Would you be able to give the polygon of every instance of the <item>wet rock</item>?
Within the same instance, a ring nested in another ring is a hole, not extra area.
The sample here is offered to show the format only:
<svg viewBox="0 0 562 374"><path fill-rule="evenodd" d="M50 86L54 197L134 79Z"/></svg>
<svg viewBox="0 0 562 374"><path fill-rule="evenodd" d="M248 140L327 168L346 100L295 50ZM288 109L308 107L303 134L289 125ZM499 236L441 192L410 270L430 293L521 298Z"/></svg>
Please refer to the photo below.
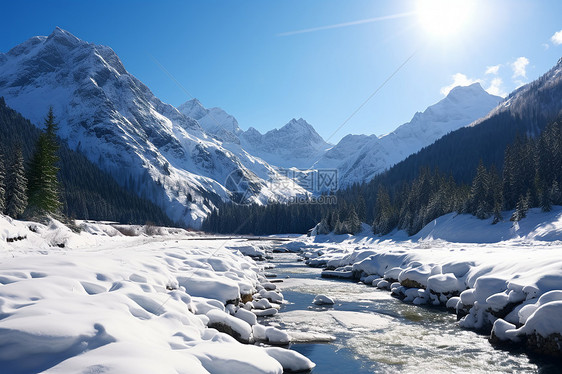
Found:
<svg viewBox="0 0 562 374"><path fill-rule="evenodd" d="M418 289L421 288L425 288L423 285L416 281L408 279L404 279L399 283L406 288L414 288Z"/></svg>
<svg viewBox="0 0 562 374"><path fill-rule="evenodd" d="M558 333L554 333L544 337L537 333L527 335L526 348L531 351L538 354L543 355L559 358L562 358L562 335Z"/></svg>

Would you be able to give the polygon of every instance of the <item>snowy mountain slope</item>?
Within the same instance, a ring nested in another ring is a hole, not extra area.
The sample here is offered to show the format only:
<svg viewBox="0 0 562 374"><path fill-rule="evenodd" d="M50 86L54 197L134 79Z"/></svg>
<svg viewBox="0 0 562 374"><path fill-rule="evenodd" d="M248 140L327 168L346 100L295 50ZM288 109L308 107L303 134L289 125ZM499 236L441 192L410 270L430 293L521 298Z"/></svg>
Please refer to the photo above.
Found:
<svg viewBox="0 0 562 374"><path fill-rule="evenodd" d="M402 125L391 133L383 136L349 135L345 137L335 146L331 149L315 164L315 168L337 168L341 187L352 183L366 181L398 162L450 132L467 125L485 115L497 105L503 98L488 94L478 83L465 87L455 87L444 99L429 107L423 113L417 112L410 122Z"/></svg>
<svg viewBox="0 0 562 374"><path fill-rule="evenodd" d="M554 120L562 115L562 58L560 58L555 66L539 78L532 82L522 86L510 94L505 101L486 116L474 122L472 126L477 125L494 116L500 113L508 112L515 116L526 119L531 122L531 126L540 126L540 122L544 119L548 122Z"/></svg>
<svg viewBox="0 0 562 374"><path fill-rule="evenodd" d="M196 98L186 102L178 107L179 111L189 117L197 120L208 134L224 142L223 146L238 154L240 147L244 151L263 160L272 165L284 168L295 167L301 169L307 169L332 146L324 141L311 124L302 119L293 119L281 128L271 130L263 134L251 126L247 131L241 130L236 119L220 108L214 108L206 109Z"/></svg>
<svg viewBox="0 0 562 374"><path fill-rule="evenodd" d="M171 106L160 101L143 83L127 72L116 54L108 47L96 45L82 41L66 31L56 28L51 35L34 37L15 47L6 54L0 54L0 96L4 96L7 104L24 115L37 125L41 124L49 106L53 106L60 127L59 134L71 147L85 154L89 159L114 176L118 182L160 205L172 219L197 227L218 199L226 200L241 193L251 201L262 203L284 199L289 196L306 192L297 186L280 190L266 182L271 176L281 178L272 166L243 152L238 156L222 147L219 141L206 135L197 121L187 117Z"/></svg>

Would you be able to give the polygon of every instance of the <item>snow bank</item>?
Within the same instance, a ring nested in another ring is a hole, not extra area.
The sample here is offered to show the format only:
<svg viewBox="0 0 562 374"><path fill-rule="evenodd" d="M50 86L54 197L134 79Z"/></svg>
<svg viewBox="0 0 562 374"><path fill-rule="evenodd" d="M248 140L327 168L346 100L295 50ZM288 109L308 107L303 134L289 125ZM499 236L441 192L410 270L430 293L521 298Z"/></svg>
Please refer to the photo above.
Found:
<svg viewBox="0 0 562 374"><path fill-rule="evenodd" d="M253 258L257 260L261 260L265 259L266 255L266 251L263 247L256 244L251 245L240 243L241 244L227 246L227 248L234 251L238 251L244 255Z"/></svg>
<svg viewBox="0 0 562 374"><path fill-rule="evenodd" d="M562 207L554 207L552 212L542 214L537 208L530 211L528 217L518 223L501 222L496 225L469 216L452 214L441 217L413 237L407 239L395 233L384 237L377 237L366 235L347 239L339 238L339 243L331 242L322 236L308 239L315 247L304 254L312 252L317 255L308 261L309 265L326 267L322 274L328 276L345 275L380 288L389 288L393 294L408 302L423 304L442 305L458 313L461 318L459 324L466 328L493 331L492 338L499 341L525 342L530 349L542 349L558 356L562 355L562 346L554 343L562 340L562 305Z"/></svg>
<svg viewBox="0 0 562 374"><path fill-rule="evenodd" d="M295 354L296 352L276 347L266 348L267 355L268 354L282 364L284 370L287 371L297 372L300 371L312 370L316 366L314 363L304 356Z"/></svg>
<svg viewBox="0 0 562 374"><path fill-rule="evenodd" d="M217 373L234 372L257 373L283 373L283 367L304 367L307 360L296 352L288 354L271 354L264 348L239 343L234 338L247 342L253 341L253 326L259 326L252 308L245 310L240 300L244 295L269 302L267 298L283 301L282 294L264 288L260 283L259 269L253 260L223 246L224 242L213 240L189 240L192 234L162 231L158 237L121 235L100 223L84 223L84 230L78 235L56 222L49 225L16 221L0 216L0 277L0 371L14 374L46 371L56 373L93 372L116 373ZM266 338L272 342L288 344L290 337L279 329L266 327ZM9 242L6 238L20 238Z"/></svg>

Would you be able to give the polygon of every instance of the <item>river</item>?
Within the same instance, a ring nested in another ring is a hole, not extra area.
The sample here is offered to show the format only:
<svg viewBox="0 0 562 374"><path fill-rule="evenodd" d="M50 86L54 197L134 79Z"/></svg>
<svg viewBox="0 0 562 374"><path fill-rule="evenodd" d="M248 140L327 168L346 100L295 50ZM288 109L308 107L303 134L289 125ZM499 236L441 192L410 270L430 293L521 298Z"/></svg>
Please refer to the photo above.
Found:
<svg viewBox="0 0 562 374"><path fill-rule="evenodd" d="M557 373L561 370L556 365L534 360L522 352L494 349L489 343L486 336L460 328L456 323L456 316L441 309L415 306L393 298L388 291L379 290L356 282L321 278L321 269L307 267L303 262L298 262L298 255L291 253L274 254L270 262L276 266L269 271L284 281L278 285L288 303L282 306L279 314L267 320L268 324L278 326L288 330L304 331L310 334L330 334L336 338L332 343L294 343L290 348L307 356L317 364L313 373L460 373ZM319 307L312 304L314 296L321 293L332 297L337 303L332 307Z"/></svg>

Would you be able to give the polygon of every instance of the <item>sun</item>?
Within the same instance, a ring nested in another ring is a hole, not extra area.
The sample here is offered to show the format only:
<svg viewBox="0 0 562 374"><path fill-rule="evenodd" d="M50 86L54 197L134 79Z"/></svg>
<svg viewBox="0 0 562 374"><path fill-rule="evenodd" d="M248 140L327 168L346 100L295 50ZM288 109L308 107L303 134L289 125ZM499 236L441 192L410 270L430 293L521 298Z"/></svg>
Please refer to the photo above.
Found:
<svg viewBox="0 0 562 374"><path fill-rule="evenodd" d="M471 17L473 10L473 0L418 0L417 7L418 20L422 27L430 34L434 37L445 38L453 36L463 30Z"/></svg>

